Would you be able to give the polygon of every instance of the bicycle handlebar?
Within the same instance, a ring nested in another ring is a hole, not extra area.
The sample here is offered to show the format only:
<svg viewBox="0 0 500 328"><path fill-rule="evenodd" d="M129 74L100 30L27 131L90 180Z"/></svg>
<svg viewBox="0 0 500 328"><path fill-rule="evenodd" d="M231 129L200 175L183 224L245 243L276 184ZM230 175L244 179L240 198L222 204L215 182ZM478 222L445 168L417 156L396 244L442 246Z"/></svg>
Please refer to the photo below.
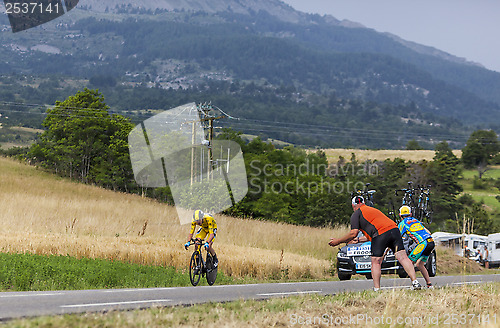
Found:
<svg viewBox="0 0 500 328"><path fill-rule="evenodd" d="M203 240L198 238L192 238L189 243L189 246L185 246L186 251L190 246L195 245L201 245L203 244Z"/></svg>

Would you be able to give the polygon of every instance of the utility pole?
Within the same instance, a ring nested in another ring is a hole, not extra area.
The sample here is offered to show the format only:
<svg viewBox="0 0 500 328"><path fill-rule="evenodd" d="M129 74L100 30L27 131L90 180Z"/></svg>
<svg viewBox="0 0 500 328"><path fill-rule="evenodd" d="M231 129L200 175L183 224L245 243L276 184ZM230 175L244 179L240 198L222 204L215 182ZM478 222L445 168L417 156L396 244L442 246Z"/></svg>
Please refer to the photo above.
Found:
<svg viewBox="0 0 500 328"><path fill-rule="evenodd" d="M195 151L194 146L196 138L196 122L192 122L192 138L191 157L191 169L190 182L191 186L192 186L194 182L195 162Z"/></svg>
<svg viewBox="0 0 500 328"><path fill-rule="evenodd" d="M213 106L209 103L197 104L197 109L201 118L198 120L187 122L192 124L192 137L191 160L191 172L190 179L191 185L193 185L195 181L196 165L195 147L196 139L196 123L200 123L206 126L208 123L208 142L207 179L213 179L213 169L214 163L212 146L213 142L214 130L214 126L213 121L227 117L224 115L220 115L216 116L209 112L214 110ZM202 167L199 168L202 170Z"/></svg>

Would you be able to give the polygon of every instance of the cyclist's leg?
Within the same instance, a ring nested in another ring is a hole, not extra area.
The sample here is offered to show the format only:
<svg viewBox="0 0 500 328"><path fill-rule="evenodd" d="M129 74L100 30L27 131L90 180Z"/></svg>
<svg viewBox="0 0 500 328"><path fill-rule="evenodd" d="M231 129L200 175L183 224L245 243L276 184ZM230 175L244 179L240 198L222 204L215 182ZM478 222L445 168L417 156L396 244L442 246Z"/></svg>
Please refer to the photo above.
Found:
<svg viewBox="0 0 500 328"><path fill-rule="evenodd" d="M214 262L214 266L217 266L218 264L218 260L217 255L214 248L213 249L213 244L216 238L217 233L217 229L214 229L214 236L211 241L209 245L210 245L209 250L209 251L213 258Z"/></svg>
<svg viewBox="0 0 500 328"><path fill-rule="evenodd" d="M381 272L381 266L383 259L383 257L379 257L373 256L371 258L371 271L374 287L376 289L380 288Z"/></svg>
<svg viewBox="0 0 500 328"><path fill-rule="evenodd" d="M214 247L213 249L213 244L216 238L217 233L217 229L214 229L213 237L209 244L209 249L208 249L211 255L213 256L217 255L215 253Z"/></svg>
<svg viewBox="0 0 500 328"><path fill-rule="evenodd" d="M406 271L412 282L416 279L416 275L412 261L408 257L405 250L402 238L400 234L399 229L395 228L388 231L381 235L388 234L387 243L387 247L391 248L396 258L403 267L405 271Z"/></svg>
<svg viewBox="0 0 500 328"><path fill-rule="evenodd" d="M424 248L420 253L417 261L416 264L422 274L422 275L426 281L426 282L429 286L431 283L430 277L425 265L429 257L435 246L434 242L429 242L425 241L420 244L425 244Z"/></svg>
<svg viewBox="0 0 500 328"><path fill-rule="evenodd" d="M432 284L431 283L430 277L428 272L425 266L425 262L420 259L416 261L416 265L418 269L419 269L427 284L428 285Z"/></svg>
<svg viewBox="0 0 500 328"><path fill-rule="evenodd" d="M206 231L202 228L200 228L197 233L195 237L197 239L204 240L207 235L207 231Z"/></svg>
<svg viewBox="0 0 500 328"><path fill-rule="evenodd" d="M423 254L427 250L428 246L428 245L427 241L423 241L417 245L409 255L410 260L414 263L416 263L416 265L419 270L426 281L427 284L431 284L430 277L426 268L425 269L425 264L428 258L429 257Z"/></svg>

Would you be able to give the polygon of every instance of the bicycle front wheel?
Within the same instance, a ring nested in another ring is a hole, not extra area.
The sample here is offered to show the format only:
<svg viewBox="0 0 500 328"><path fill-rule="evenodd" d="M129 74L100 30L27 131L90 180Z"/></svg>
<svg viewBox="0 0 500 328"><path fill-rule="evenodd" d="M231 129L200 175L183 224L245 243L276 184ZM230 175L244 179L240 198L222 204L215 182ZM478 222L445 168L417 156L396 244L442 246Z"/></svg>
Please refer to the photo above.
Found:
<svg viewBox="0 0 500 328"><path fill-rule="evenodd" d="M432 204L430 200L427 201L424 211L425 211L426 224L427 223L432 223L433 215L433 211Z"/></svg>
<svg viewBox="0 0 500 328"><path fill-rule="evenodd" d="M190 261L189 273L190 275L190 280L193 286L197 286L200 280L202 274L201 255L198 251L194 251L192 255Z"/></svg>

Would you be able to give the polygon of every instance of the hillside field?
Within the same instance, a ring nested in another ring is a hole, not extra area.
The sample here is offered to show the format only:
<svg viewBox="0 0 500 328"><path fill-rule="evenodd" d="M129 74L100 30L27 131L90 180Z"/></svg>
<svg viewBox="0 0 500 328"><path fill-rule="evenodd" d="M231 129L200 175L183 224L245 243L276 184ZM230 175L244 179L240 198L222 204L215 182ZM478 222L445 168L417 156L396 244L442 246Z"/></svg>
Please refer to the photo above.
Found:
<svg viewBox="0 0 500 328"><path fill-rule="evenodd" d="M41 255L68 255L80 258L99 258L141 264L172 266L181 270L187 268L190 252L183 249L189 230L189 226L179 224L174 208L140 196L115 192L63 179L31 166L5 158L0 157L0 223L0 251L7 253L29 253ZM220 270L226 275L233 278L278 279L331 279L334 270L336 250L327 244L331 237L343 235L348 230L347 226L324 228L316 228L265 221L235 218L216 214L219 231L215 245L221 264ZM462 272L460 259L441 249L437 255L447 259L446 267L438 268L440 273L451 274ZM482 271L480 267L472 265L465 271L472 272Z"/></svg>
<svg viewBox="0 0 500 328"><path fill-rule="evenodd" d="M394 160L396 158L400 158L409 161L415 161L424 160L431 161L435 154L435 150L373 150L351 149L323 149L326 155L329 163L335 163L339 160L339 156L341 156L347 160L350 160L353 153L358 161L375 160L382 161L386 159ZM461 156L461 150L453 150L453 152L459 159Z"/></svg>
<svg viewBox="0 0 500 328"><path fill-rule="evenodd" d="M141 264L168 265L181 269L187 268L191 251L185 251L184 246L190 227L180 225L174 208L140 196L114 192L62 179L31 166L0 157L0 223L0 251L11 253L30 253L42 255L65 255L116 260ZM332 260L337 251L326 244L332 236L344 233L348 227L330 228L320 228L300 227L272 222L233 218L216 214L219 231L215 245L221 265L221 271L234 278L250 277L260 279L320 279L331 278Z"/></svg>
<svg viewBox="0 0 500 328"><path fill-rule="evenodd" d="M173 208L139 196L114 192L62 179L33 167L0 156L0 249L2 253L26 253L44 255L68 255L72 257L104 259L141 264L172 266L182 271L186 268L190 254L182 248L189 226L180 226ZM299 317L314 318L327 314L332 318L352 315L381 316L396 318L424 310L426 319L437 316L444 320L446 313L490 315L490 324L485 327L499 327L498 322L493 322L493 315L498 314L498 284L489 285L415 292L399 290L376 293L369 291L328 296L310 295L263 301L243 301L220 304L213 303L188 307L163 308L135 311L72 315L15 320L6 324L15 327L135 327L139 326L156 327L248 326L252 327L291 326ZM330 237L344 234L348 227L322 228L299 227L272 222L240 219L216 215L219 231L216 246L221 263L220 272L233 279L248 279L272 281L281 280L331 279L332 265L336 250L326 245ZM438 274L492 273L497 270L485 270L474 262L457 257L451 250L438 248ZM362 323L367 327L375 327L380 325ZM414 325L404 323L401 327Z"/></svg>

